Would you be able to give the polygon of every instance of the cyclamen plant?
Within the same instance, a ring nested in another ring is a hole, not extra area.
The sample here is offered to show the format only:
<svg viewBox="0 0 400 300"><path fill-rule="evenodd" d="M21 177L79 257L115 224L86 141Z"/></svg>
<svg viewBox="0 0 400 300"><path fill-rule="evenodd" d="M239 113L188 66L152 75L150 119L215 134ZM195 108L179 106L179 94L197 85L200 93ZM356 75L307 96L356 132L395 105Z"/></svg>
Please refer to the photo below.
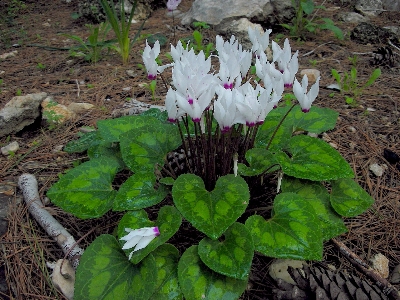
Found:
<svg viewBox="0 0 400 300"><path fill-rule="evenodd" d="M100 299L118 296L118 299L238 299L246 288L255 252L271 257L316 260L322 260L323 242L347 231L341 217L352 217L364 212L374 201L353 179L354 175L352 169L336 150L323 141L302 133L309 132L318 134L334 128L338 114L330 109L311 106L318 94L319 77L307 92L308 80L305 75L300 84L295 76L298 70L298 51L292 55L289 40L285 41L283 49L272 42L273 60L269 62L264 52L269 45L269 31L262 33L249 28L252 51L244 50L233 35L228 42L216 36L219 65L218 72L212 72L211 58L206 59L204 53L195 54L193 50L186 50L180 42L171 48L172 64L159 67L155 61L160 52L159 42L152 48L146 44L143 56L149 79L153 80L168 67L172 67L172 80L166 96L166 112L152 109L140 115L99 121L97 131L84 134L80 140L68 143L64 151L79 152L87 150L90 159L64 175L46 192L53 203L82 219L98 218L110 210L125 211L115 235L102 234L85 250L76 274L75 299ZM166 243L177 234L182 242L187 230L180 229L182 221L192 229L188 242L193 241L189 246ZM116 173L128 169L133 173L116 191L112 185ZM278 103L287 89L292 89L299 103L289 106ZM256 74L262 81L254 83L248 75L255 54ZM277 185L277 195L271 204L272 188Z"/></svg>

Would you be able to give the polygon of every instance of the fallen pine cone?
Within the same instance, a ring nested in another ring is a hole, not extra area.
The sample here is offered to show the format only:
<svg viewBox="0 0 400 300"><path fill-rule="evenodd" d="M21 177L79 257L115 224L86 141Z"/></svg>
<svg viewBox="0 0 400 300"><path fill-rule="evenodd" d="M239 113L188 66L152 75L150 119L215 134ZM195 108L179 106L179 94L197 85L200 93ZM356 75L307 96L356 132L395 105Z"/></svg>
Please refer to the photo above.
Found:
<svg viewBox="0 0 400 300"><path fill-rule="evenodd" d="M315 299L328 300L326 299L339 300L381 300L390 299L379 287L359 278L353 275L349 275L343 272L334 273L319 266L309 267L305 265L303 269L295 269L289 266L288 270L289 274L296 283L296 286L279 279L277 281L278 289L274 289L274 299L294 299L298 300Z"/></svg>

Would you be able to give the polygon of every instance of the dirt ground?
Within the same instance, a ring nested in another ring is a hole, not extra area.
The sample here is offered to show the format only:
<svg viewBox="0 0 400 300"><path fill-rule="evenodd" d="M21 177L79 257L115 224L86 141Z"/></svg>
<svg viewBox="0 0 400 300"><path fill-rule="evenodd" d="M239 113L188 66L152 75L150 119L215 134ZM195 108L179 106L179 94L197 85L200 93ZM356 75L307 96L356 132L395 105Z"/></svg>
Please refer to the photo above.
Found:
<svg viewBox="0 0 400 300"><path fill-rule="evenodd" d="M39 46L28 46L33 44L56 48L69 47L77 44L59 33L73 34L83 38L88 38L87 19L72 19L71 15L78 10L76 1L28 1L15 12L8 9L10 3L21 3L14 0L7 0L0 3L0 54L17 50L18 54L0 62L0 71L5 71L0 77L0 110L14 95L45 92L54 97L55 102L66 105L72 102L84 102L94 104L94 109L66 124L51 130L39 121L22 132L0 139L0 147L17 140L21 149L12 157L0 156L0 184L9 186L1 192L12 202L8 214L9 228L1 238L0 278L5 276L8 289L0 292L0 298L27 299L63 299L62 295L53 288L49 280L45 262L55 260L63 256L57 246L29 216L24 205L19 203L18 176L25 172L35 174L39 183L40 193L43 198L47 190L58 179L58 175L73 166L76 161L86 159L83 155L71 155L54 149L73 139L81 126L95 126L97 120L110 118L114 109L121 108L130 98L161 105L166 92L161 83L156 93L156 100L152 100L150 92L142 85L148 82L145 73L138 65L142 63L140 52L144 47L144 39L134 45L129 65L123 66L119 54L103 52L103 58L95 64L69 56L69 52ZM372 52L383 46L390 46L384 41L380 44L357 44L348 37L355 25L338 21L339 13L352 10L352 5L347 1L325 1L328 10L317 13L322 17L330 17L345 33L345 38L342 42L326 31L307 35L307 41L291 40L292 51L299 50L300 69L315 68L321 71L320 94L314 104L337 110L341 114L335 129L326 134L354 169L358 183L368 191L376 201L373 207L361 216L344 220L350 231L338 238L367 263L374 254L381 253L390 260L390 270L400 263L400 165L390 164L383 156L385 148L400 154L400 106L399 51L393 48L395 63L392 67L380 66L382 73L374 85L364 90L355 107L347 105L343 96L323 87L334 83L330 70L349 71L352 65L350 58L357 58L356 66L360 82L364 83L377 66L371 65ZM99 234L112 231L122 215L111 212L99 220L89 221L78 220L50 204L48 209L80 242L81 246L85 246ZM271 259L256 255L248 289L242 299L268 299L272 294L273 283L266 271ZM172 19L166 16L166 10L161 9L154 12L143 28L142 34L163 33L173 42ZM353 266L341 256L331 242L325 244L325 260L321 263L334 265L338 269L356 272ZM371 18L371 23L380 26L400 26L400 12L383 12L380 16ZM374 163L387 166L382 176L376 176L368 168ZM204 36L212 42L215 38L215 31L211 28L203 31ZM179 28L176 32L176 38L189 36L192 31ZM282 29L275 28L270 38L283 38L277 34L289 34ZM184 0L179 8L183 11L189 10L192 1ZM140 24L133 24L132 33L136 32ZM133 70L134 78L128 75L126 70ZM160 52L170 51L166 45Z"/></svg>

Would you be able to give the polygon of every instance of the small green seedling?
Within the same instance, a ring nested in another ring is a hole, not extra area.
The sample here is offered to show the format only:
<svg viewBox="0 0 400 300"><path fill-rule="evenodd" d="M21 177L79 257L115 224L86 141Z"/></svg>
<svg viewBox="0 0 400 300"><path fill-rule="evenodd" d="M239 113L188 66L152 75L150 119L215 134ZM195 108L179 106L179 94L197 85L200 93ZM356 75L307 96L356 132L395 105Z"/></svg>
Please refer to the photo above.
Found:
<svg viewBox="0 0 400 300"><path fill-rule="evenodd" d="M54 130L59 124L60 120L64 117L63 116L56 113L57 112L51 109L51 108L56 106L59 104L51 99L46 106L47 110L44 111L43 114L44 119L46 119L49 126L48 129L50 130Z"/></svg>
<svg viewBox="0 0 400 300"><path fill-rule="evenodd" d="M345 96L346 103L353 107L359 106L358 105L357 101L362 94L363 94L363 90L367 87L371 86L381 74L381 70L378 68L373 71L368 80L365 84L361 85L357 76L357 69L353 66L348 74L346 71L341 77L337 70L333 69L331 71L332 75L336 81L340 89L341 94Z"/></svg>
<svg viewBox="0 0 400 300"><path fill-rule="evenodd" d="M301 39L305 39L305 32L315 33L319 30L329 30L333 32L338 39L343 40L344 36L340 28L334 25L334 23L331 19L327 18L316 18L316 14L319 9L325 9L325 6L316 6L312 0L292 0L292 4L295 10L296 14L291 25L289 24L281 24L281 26L289 30L291 36L296 37ZM321 22L317 22L315 21L323 21Z"/></svg>
<svg viewBox="0 0 400 300"><path fill-rule="evenodd" d="M127 64L129 60L129 55L132 48L133 44L139 36L144 24L144 21L137 32L131 41L130 35L129 35L133 17L137 4L137 0L134 1L132 8L127 21L126 19L125 6L125 1L119 0L119 10L118 13L114 5L110 5L107 0L100 0L100 3L106 15L107 19L111 26L117 38L118 46L114 48L121 56L123 65Z"/></svg>
<svg viewBox="0 0 400 300"><path fill-rule="evenodd" d="M145 84L145 87L150 91L152 96L152 100L155 101L156 99L155 93L156 89L157 82L156 80L152 80L150 83L151 84Z"/></svg>
<svg viewBox="0 0 400 300"><path fill-rule="evenodd" d="M196 52L194 53L198 53L201 51L205 52L204 53L206 58L207 58L211 55L214 50L215 52L215 48L213 43L209 43L206 45L204 45L203 36L198 30L195 30L192 35L192 37L188 37L183 39L181 39L182 44L185 49L188 47L190 48L188 49L192 49Z"/></svg>
<svg viewBox="0 0 400 300"><path fill-rule="evenodd" d="M103 49L107 49L109 51L113 48L116 41L115 39L111 40L106 40L106 36L111 29L110 24L106 23L100 23L99 26L94 26L89 24L84 25L89 28L90 34L86 42L81 38L79 36L67 34L62 34L65 36L74 40L80 44L78 46L74 47L70 50L70 56L75 57L84 57L84 59L93 63L98 62L101 58L101 53Z"/></svg>
<svg viewBox="0 0 400 300"><path fill-rule="evenodd" d="M21 96L22 94L22 90L21 89L17 89L16 94L16 96Z"/></svg>
<svg viewBox="0 0 400 300"><path fill-rule="evenodd" d="M39 62L36 67L41 70L43 70L47 67L45 65Z"/></svg>
<svg viewBox="0 0 400 300"><path fill-rule="evenodd" d="M210 27L206 22L202 22L198 21L197 22L193 22L193 27L197 29L209 29Z"/></svg>

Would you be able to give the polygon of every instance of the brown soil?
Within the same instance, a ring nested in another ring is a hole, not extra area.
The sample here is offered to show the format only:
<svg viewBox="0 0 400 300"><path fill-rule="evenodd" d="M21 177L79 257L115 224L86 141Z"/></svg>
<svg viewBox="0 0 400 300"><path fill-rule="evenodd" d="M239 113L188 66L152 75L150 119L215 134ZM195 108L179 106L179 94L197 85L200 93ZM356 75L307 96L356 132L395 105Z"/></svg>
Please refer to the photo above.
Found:
<svg viewBox="0 0 400 300"><path fill-rule="evenodd" d="M24 205L17 202L18 191L16 184L19 175L25 172L34 173L38 179L41 196L45 197L46 190L58 179L57 175L72 167L75 161L86 159L81 155L71 155L53 150L75 138L81 125L95 126L97 120L110 118L113 110L122 107L128 97L161 105L166 92L160 84L156 96L159 100L152 102L150 92L140 85L147 82L145 74L137 65L141 63L140 51L144 48L144 40L136 42L129 65L123 66L117 53L104 54L103 59L95 64L69 57L68 51L53 51L28 45L37 44L59 48L71 46L72 42L58 33L67 33L87 38L88 34L85 20L71 18L71 14L77 11L77 1L26 1L26 8L21 8L14 18L6 11L10 0L1 2L0 8L3 18L0 22L0 54L18 50L18 54L1 62L0 69L6 72L0 76L3 81L0 87L0 109L18 93L24 94L40 92L48 92L58 103L67 105L72 102L87 102L95 105L95 109L69 123L52 130L39 122L20 133L0 139L1 146L15 140L20 143L20 149L14 157L0 157L0 184L14 183L14 194L8 218L10 225L1 243L3 253L0 268L0 275L5 270L9 292L0 294L0 298L27 299L63 299L62 295L53 288L49 280L45 262L62 257L62 252L57 246L29 216ZM342 72L351 70L350 57L357 56L357 68L360 82L365 82L375 67L371 65L371 52L382 46L388 46L385 41L379 45L360 45L350 40L349 33L355 25L338 22L338 13L351 10L351 5L334 8L344 1L328 1L328 10L319 12L320 16L332 18L346 35L345 41L338 41L329 31L307 35L307 41L291 41L292 50L300 50L300 69L315 67L321 71L320 94L315 104L332 108L341 113L336 129L327 133L333 143L354 169L357 181L376 199L375 205L360 217L345 219L350 232L338 238L367 263L374 254L381 253L390 260L390 270L400 263L400 167L390 164L383 156L384 149L389 149L400 154L399 122L400 118L399 108L400 84L398 64L393 67L381 66L382 74L373 86L364 90L357 107L348 107L343 96L337 93L330 98L332 91L322 88L334 82L331 73L332 68ZM99 233L112 232L121 214L109 213L98 221L81 221L50 205L49 209L71 233L84 248ZM267 274L267 267L271 259L256 255L248 289L242 299L268 299L272 294L273 283ZM173 40L173 36L168 26L172 26L172 19L166 16L166 10L156 10L145 25L142 33L161 33ZM334 265L338 269L346 269L350 272L356 272L353 266L339 254L331 242L326 242L324 263ZM399 13L384 12L378 17L372 18L371 23L380 26L400 26ZM379 178L369 171L371 163L386 164L388 168ZM183 11L189 10L192 1L183 1L179 8ZM213 29L204 30L204 35L212 41L215 36ZM190 35L190 31L177 30L176 38ZM127 75L126 70L132 70L138 75L132 78ZM135 32L140 25L134 24L131 32ZM272 38L281 32L275 29ZM167 52L168 48L164 47L161 52ZM13 43L21 46L14 49ZM127 87L131 87L130 91L123 91ZM80 90L78 97L77 82Z"/></svg>

